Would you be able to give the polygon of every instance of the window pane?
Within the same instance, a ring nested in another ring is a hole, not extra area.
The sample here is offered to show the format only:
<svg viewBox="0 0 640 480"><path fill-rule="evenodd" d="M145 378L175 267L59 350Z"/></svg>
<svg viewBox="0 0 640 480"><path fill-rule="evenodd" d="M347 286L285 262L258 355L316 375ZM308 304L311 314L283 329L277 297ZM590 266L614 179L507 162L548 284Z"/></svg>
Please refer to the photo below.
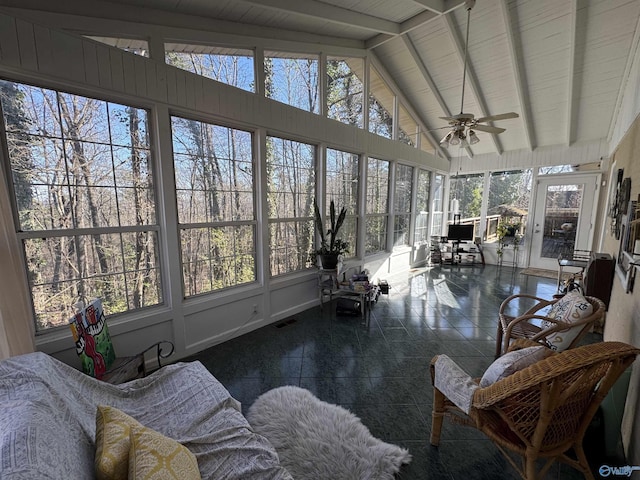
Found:
<svg viewBox="0 0 640 480"><path fill-rule="evenodd" d="M365 254L371 254L387 250L386 249L386 242L387 234L386 236L387 224L387 216L381 216L377 215L375 216L367 216L366 221L366 237Z"/></svg>
<svg viewBox="0 0 640 480"><path fill-rule="evenodd" d="M36 331L41 331L48 328L67 325L71 312L70 307L82 296L90 299L96 297L102 298L104 309L109 315L163 303L157 246L157 232L140 232L96 235L60 236L41 239L27 239L23 241L26 257L36 321Z"/></svg>
<svg viewBox="0 0 640 480"><path fill-rule="evenodd" d="M571 165L568 164L564 165L558 165L542 167L539 167L539 172L538 170L539 175L557 174L564 173L568 173L575 172L579 170L577 165Z"/></svg>
<svg viewBox="0 0 640 480"><path fill-rule="evenodd" d="M349 256L355 256L357 249L356 245L357 233L357 209L359 180L359 156L354 154L331 149L326 149L326 205L328 210L331 200L333 200L338 211L344 206L347 210L347 215L338 236L349 243Z"/></svg>
<svg viewBox="0 0 640 480"><path fill-rule="evenodd" d="M196 295L256 281L255 258L255 222L252 136L250 132L179 117L171 117L178 216L180 225L196 225L181 229L181 256L183 267L183 286L185 298Z"/></svg>
<svg viewBox="0 0 640 480"><path fill-rule="evenodd" d="M450 220L453 221L453 214L460 212L460 223L466 223L471 222L475 219L480 216L480 212L482 200L484 179L483 173L475 175L471 175L457 176L451 179L450 190ZM456 203L458 208L458 212L456 212Z"/></svg>
<svg viewBox="0 0 640 480"><path fill-rule="evenodd" d="M521 171L491 172L490 177L487 219L487 241L494 241L498 223L504 223L516 226L517 233L524 234L524 227L527 217L531 192L532 169Z"/></svg>
<svg viewBox="0 0 640 480"><path fill-rule="evenodd" d="M37 331L67 324L71 306L80 297L101 297L107 313L112 314L163 303L157 247L157 226L152 160L148 138L148 116L145 110L72 94L0 80L0 91L14 194L14 200L19 226L18 235L24 246ZM38 240L21 232L40 232ZM89 230L79 235L78 228Z"/></svg>
<svg viewBox="0 0 640 480"><path fill-rule="evenodd" d="M432 224L432 235L439 236L443 234L444 218L443 212L444 192L444 175L439 174L435 174L434 181L434 190Z"/></svg>
<svg viewBox="0 0 640 480"><path fill-rule="evenodd" d="M278 275L306 268L310 251L313 244L313 208L315 193L315 147L311 145L275 137L267 137L267 194L270 228L270 259L271 275Z"/></svg>
<svg viewBox="0 0 640 480"><path fill-rule="evenodd" d="M414 243L426 242L429 238L428 231L429 211L430 207L429 203L430 183L430 171L419 169L416 190L416 221L414 231Z"/></svg>
<svg viewBox="0 0 640 480"><path fill-rule="evenodd" d="M412 185L413 177L413 167L405 165L397 164L396 170L394 208L394 246L409 245L409 232L411 213Z"/></svg>
<svg viewBox="0 0 640 480"><path fill-rule="evenodd" d="M308 266L313 233L313 220L302 220L300 221L278 221L270 224L270 267L271 275L275 276L304 269Z"/></svg>
<svg viewBox="0 0 640 480"><path fill-rule="evenodd" d="M328 57L327 62L327 110L329 118L351 125L363 128L363 86L364 62L362 58L339 57Z"/></svg>
<svg viewBox="0 0 640 480"><path fill-rule="evenodd" d="M267 97L292 106L314 113L319 113L318 57L307 55L265 51L265 92Z"/></svg>
<svg viewBox="0 0 640 480"><path fill-rule="evenodd" d="M376 70L372 67L370 70L370 83L371 85L369 95L369 131L376 134L390 139L392 138L393 108L395 96L389 87Z"/></svg>
<svg viewBox="0 0 640 480"><path fill-rule="evenodd" d="M366 200L366 210L367 214L382 213L388 214L389 162L372 158L368 159L367 177Z"/></svg>
<svg viewBox="0 0 640 480"><path fill-rule="evenodd" d="M233 86L255 93L255 83L253 51L248 49L228 48L215 46L169 43L165 45L165 59L166 63L181 69Z"/></svg>
<svg viewBox="0 0 640 480"><path fill-rule="evenodd" d="M174 164L178 202L178 219L181 224L208 222L251 221L255 219L253 194L254 190L252 150L252 134L249 132L178 117L172 117L172 124L174 151Z"/></svg>
<svg viewBox="0 0 640 480"><path fill-rule="evenodd" d="M256 281L255 254L255 225L235 225L232 226L181 229L181 245L183 264L184 292L187 297L235 286Z"/></svg>
<svg viewBox="0 0 640 480"><path fill-rule="evenodd" d="M368 254L386 250L387 227L388 213L389 167L389 162L373 158L369 158L367 168L366 201L366 238L365 253Z"/></svg>

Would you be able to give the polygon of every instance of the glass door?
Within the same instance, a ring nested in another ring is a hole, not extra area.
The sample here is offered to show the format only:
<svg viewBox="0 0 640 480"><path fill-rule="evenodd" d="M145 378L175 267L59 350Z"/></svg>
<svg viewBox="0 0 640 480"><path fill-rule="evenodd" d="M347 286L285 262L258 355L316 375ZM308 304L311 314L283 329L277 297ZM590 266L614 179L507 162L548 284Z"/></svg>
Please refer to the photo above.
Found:
<svg viewBox="0 0 640 480"><path fill-rule="evenodd" d="M530 262L530 267L558 270L558 257L570 255L576 250L590 250L592 245L593 229L596 213L598 175L590 174L559 178L553 177L539 179L536 191L536 199L534 213L534 222L532 232Z"/></svg>

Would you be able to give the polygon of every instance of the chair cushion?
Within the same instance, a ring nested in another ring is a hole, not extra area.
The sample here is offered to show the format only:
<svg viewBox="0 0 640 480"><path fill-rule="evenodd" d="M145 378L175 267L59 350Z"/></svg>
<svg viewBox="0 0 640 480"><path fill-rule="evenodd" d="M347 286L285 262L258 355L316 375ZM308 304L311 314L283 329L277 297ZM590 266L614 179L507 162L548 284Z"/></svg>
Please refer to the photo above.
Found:
<svg viewBox="0 0 640 480"><path fill-rule="evenodd" d="M569 324L574 323L587 317L593 313L593 306L578 291L573 291L568 293L554 304L547 317ZM558 351L562 351L567 348L580 332L583 327L583 325L555 332L545 338L551 349ZM541 321L541 328L546 329L556 325L547 321Z"/></svg>
<svg viewBox="0 0 640 480"><path fill-rule="evenodd" d="M473 395L476 389L479 388L477 383L450 358L445 353L438 356L435 365L435 369L434 386L440 391L459 408L467 414L469 414L473 399Z"/></svg>
<svg viewBox="0 0 640 480"><path fill-rule="evenodd" d="M518 371L527 367L548 356L549 351L545 346L532 346L507 353L494 361L487 369L481 379L479 384L481 388L485 388L500 380L509 376Z"/></svg>

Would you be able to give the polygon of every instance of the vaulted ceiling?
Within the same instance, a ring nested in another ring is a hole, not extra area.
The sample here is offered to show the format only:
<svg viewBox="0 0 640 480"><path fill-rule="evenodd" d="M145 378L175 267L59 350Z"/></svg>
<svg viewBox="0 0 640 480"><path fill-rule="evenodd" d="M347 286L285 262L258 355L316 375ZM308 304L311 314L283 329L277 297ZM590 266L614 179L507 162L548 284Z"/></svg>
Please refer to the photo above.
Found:
<svg viewBox="0 0 640 480"><path fill-rule="evenodd" d="M534 150L540 147L599 141L610 138L624 87L638 46L640 9L640 0L478 0L470 15L468 62L463 110L478 117L516 111L520 117L489 124L507 129L498 135L478 131L480 142L470 147L463 153L473 155ZM463 0L111 0L116 3L233 23L244 32L275 39L297 38L305 42L329 45L370 49L385 68L430 133L435 145L446 132L447 122L439 118L460 113L467 13ZM440 154L449 158L460 155L460 147L441 148Z"/></svg>

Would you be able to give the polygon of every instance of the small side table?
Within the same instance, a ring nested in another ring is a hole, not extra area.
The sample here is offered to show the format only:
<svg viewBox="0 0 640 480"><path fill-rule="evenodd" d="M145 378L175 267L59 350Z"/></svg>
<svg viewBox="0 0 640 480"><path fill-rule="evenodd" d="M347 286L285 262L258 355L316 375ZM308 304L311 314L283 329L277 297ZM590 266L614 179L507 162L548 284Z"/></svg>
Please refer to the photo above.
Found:
<svg viewBox="0 0 640 480"><path fill-rule="evenodd" d="M579 272L574 273L581 278L590 260L591 252L586 250L574 250L571 256L566 257L561 255L558 259L558 270L557 291L560 292L560 287L562 283L563 270L566 268L578 268Z"/></svg>

